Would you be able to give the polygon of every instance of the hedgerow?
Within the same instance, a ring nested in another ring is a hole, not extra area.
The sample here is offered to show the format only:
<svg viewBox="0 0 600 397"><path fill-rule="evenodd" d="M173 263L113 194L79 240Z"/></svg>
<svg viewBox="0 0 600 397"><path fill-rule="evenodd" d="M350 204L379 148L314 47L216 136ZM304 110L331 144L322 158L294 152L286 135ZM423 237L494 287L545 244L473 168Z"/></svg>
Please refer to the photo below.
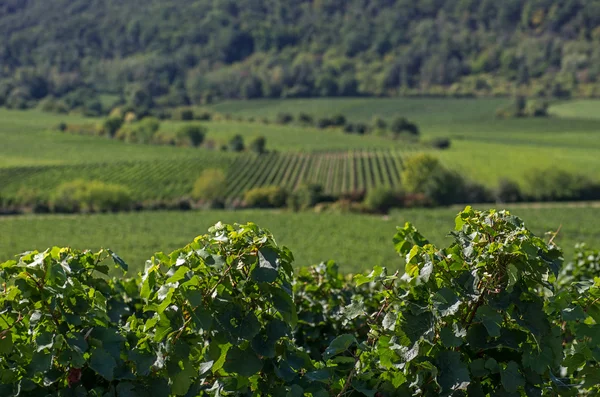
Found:
<svg viewBox="0 0 600 397"><path fill-rule="evenodd" d="M0 265L0 325L0 396L176 396L410 396L487 396L596 395L599 391L600 280L597 275L599 252L580 248L575 262L563 268L561 251L553 244L533 235L519 219L504 211L477 212L468 207L456 219L453 243L441 250L428 242L410 223L398 229L393 244L406 263L404 273L389 274L383 266L353 277L340 274L334 261L293 272L293 255L287 248L278 246L270 233L251 223L244 225L216 225L187 246L168 255L159 252L147 261L145 269L137 278L124 278L127 264L109 249L95 253L55 247L42 252L28 252Z"/></svg>

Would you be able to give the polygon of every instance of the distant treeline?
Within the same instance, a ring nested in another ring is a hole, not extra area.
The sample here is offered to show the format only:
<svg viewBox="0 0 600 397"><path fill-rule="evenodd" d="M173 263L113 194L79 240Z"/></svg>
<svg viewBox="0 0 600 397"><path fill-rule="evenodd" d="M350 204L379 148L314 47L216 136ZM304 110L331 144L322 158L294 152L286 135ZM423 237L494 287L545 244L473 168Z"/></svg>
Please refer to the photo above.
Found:
<svg viewBox="0 0 600 397"><path fill-rule="evenodd" d="M103 94L112 94L137 107L176 106L205 103L228 98L280 98L326 96L451 95L457 96L522 94L543 97L600 96L600 0L306 0L282 2L277 0L171 0L108 0L93 2L86 0L5 0L0 3L0 103L13 108L27 108L48 96L63 98L66 106L96 114L105 106Z"/></svg>

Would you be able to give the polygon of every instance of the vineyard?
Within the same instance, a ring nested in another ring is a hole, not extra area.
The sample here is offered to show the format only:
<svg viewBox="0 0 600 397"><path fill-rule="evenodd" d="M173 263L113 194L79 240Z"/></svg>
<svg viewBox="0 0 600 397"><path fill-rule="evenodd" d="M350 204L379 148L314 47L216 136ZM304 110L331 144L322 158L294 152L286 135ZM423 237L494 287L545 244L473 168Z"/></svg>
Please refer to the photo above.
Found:
<svg viewBox="0 0 600 397"><path fill-rule="evenodd" d="M219 168L227 171L227 183L224 196L229 200L240 199L246 190L262 186L282 186L292 191L304 184L312 183L322 185L326 194L336 194L367 190L377 186L396 187L399 183L403 158L415 152L408 150L395 150L374 149L333 152L306 152L270 153L263 155L246 154L238 155L227 153L204 151L194 159L118 162L94 164L43 166L0 168L0 186L5 197L17 195L24 185L36 191L42 196L47 196L61 182L79 179L95 180L127 186L138 200L173 199L188 196L196 178L207 168Z"/></svg>
<svg viewBox="0 0 600 397"><path fill-rule="evenodd" d="M188 245L169 254L155 253L136 278L124 278L128 263L109 248L94 252L55 247L41 252L27 252L0 265L0 321L0 394L7 397L48 395L69 396L160 396L385 397L419 395L428 396L592 396L600 394L598 344L600 321L600 282L592 280L600 267L600 252L579 247L574 261L563 264L562 253L555 243L533 235L520 219L505 211L478 212L468 207L457 216L451 243L440 248L427 240L410 222L398 228L392 244L400 257L405 258L404 274L377 266L367 273L345 278L334 261L294 271L292 251L277 244L272 234L253 223L231 225L218 223Z"/></svg>
<svg viewBox="0 0 600 397"><path fill-rule="evenodd" d="M238 198L249 189L262 186L282 186L292 191L304 184L318 184L323 186L325 193L336 195L344 193L367 190L377 186L397 187L399 184L403 158L410 155L411 151L381 150L356 150L344 152L327 152L293 153L282 154L274 153L264 156L248 156L240 157L232 166L228 178L226 197L230 199Z"/></svg>

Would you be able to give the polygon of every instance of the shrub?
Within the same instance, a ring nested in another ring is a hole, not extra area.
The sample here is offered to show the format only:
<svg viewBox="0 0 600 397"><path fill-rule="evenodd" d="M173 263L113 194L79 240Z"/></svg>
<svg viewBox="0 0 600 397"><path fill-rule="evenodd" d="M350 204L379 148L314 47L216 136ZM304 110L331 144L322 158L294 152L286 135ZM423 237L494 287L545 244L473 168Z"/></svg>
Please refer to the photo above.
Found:
<svg viewBox="0 0 600 397"><path fill-rule="evenodd" d="M251 151L258 154L262 154L266 152L266 138L262 136L260 136L251 141L249 147Z"/></svg>
<svg viewBox="0 0 600 397"><path fill-rule="evenodd" d="M52 97L48 97L39 102L39 108L45 112L50 112L54 113L65 114L69 112L69 108L67 104L63 101Z"/></svg>
<svg viewBox="0 0 600 397"><path fill-rule="evenodd" d="M292 115L288 113L278 113L276 117L276 123L279 124L283 124L283 125L291 123L294 120L293 115Z"/></svg>
<svg viewBox="0 0 600 397"><path fill-rule="evenodd" d="M518 202L523 199L519 185L515 182L507 179L501 179L498 184L498 186L495 191L495 198L497 202L502 203L507 203Z"/></svg>
<svg viewBox="0 0 600 397"><path fill-rule="evenodd" d="M441 205L446 205L468 201L466 181L458 174L445 168L436 158L428 154L419 154L408 159L405 164L401 175L402 185L408 193L424 194L436 204Z"/></svg>
<svg viewBox="0 0 600 397"><path fill-rule="evenodd" d="M179 128L176 133L176 144L179 146L186 146L197 147L201 145L204 140L207 130L204 126L198 125L186 125Z"/></svg>
<svg viewBox="0 0 600 397"><path fill-rule="evenodd" d="M585 199L596 199L595 194L589 194L597 190L594 183L587 177L583 175L570 173L566 171L553 168L542 170L535 170L531 171L525 175L526 185L526 194L536 201L559 201Z"/></svg>
<svg viewBox="0 0 600 397"><path fill-rule="evenodd" d="M117 117L111 116L106 119L103 124L103 128L106 134L108 134L111 138L114 137L119 129L123 124L123 119L119 117Z"/></svg>
<svg viewBox="0 0 600 397"><path fill-rule="evenodd" d="M402 186L410 193L423 193L427 181L435 170L441 166L441 165L438 159L428 154L419 154L409 158L405 163L401 176Z"/></svg>
<svg viewBox="0 0 600 397"><path fill-rule="evenodd" d="M269 186L265 187L260 187L248 190L244 194L244 200L245 206L253 208L279 208L286 205L288 195L284 188L277 186Z"/></svg>
<svg viewBox="0 0 600 397"><path fill-rule="evenodd" d="M327 128L333 125L334 125L331 119L327 118L321 118L317 120L316 126L317 128L322 129Z"/></svg>
<svg viewBox="0 0 600 397"><path fill-rule="evenodd" d="M176 120L185 121L190 121L194 120L194 111L191 109L185 108L183 109L177 109L173 112L172 117L172 119Z"/></svg>
<svg viewBox="0 0 600 397"><path fill-rule="evenodd" d="M231 138L228 144L228 147L230 151L237 152L241 152L245 150L245 148L244 141L242 136L238 134Z"/></svg>
<svg viewBox="0 0 600 397"><path fill-rule="evenodd" d="M300 113L298 116L298 122L301 124L306 126L311 125L314 123L314 120L312 116L306 113Z"/></svg>
<svg viewBox="0 0 600 397"><path fill-rule="evenodd" d="M541 101L537 100L535 101L530 101L527 105L526 112L528 116L533 117L548 117L548 111L549 105L547 101Z"/></svg>
<svg viewBox="0 0 600 397"><path fill-rule="evenodd" d="M195 120L202 121L210 121L212 118L212 113L211 113L208 111L203 111L195 115Z"/></svg>
<svg viewBox="0 0 600 397"><path fill-rule="evenodd" d="M67 130L68 126L65 122L61 122L54 128L59 131L64 132Z"/></svg>
<svg viewBox="0 0 600 397"><path fill-rule="evenodd" d="M210 201L222 200L226 181L226 176L222 169L207 169L202 172L199 178L195 181L192 192L192 197L197 200Z"/></svg>
<svg viewBox="0 0 600 397"><path fill-rule="evenodd" d="M300 186L296 191L289 195L287 202L288 206L289 207L294 210L304 210L313 207L318 203L322 201L324 197L323 190L323 186L316 184L305 184Z"/></svg>
<svg viewBox="0 0 600 397"><path fill-rule="evenodd" d="M449 138L433 138L429 143L431 146L437 149L444 150L450 148L451 144L451 142Z"/></svg>
<svg viewBox="0 0 600 397"><path fill-rule="evenodd" d="M153 255L139 278L125 279L126 262L110 249L95 253L56 247L39 252L28 252L0 265L0 314L5 324L0 334L0 389L5 396L23 395L21 385L26 385L26 395L193 396L225 395L256 396L508 396L598 396L597 333L600 309L600 288L594 278L600 268L600 253L579 246L574 264L564 267L560 249L527 230L522 220L506 211L475 211L468 207L456 216L449 246L434 246L410 222L398 228L393 240L395 251L404 259L402 276L378 265L367 273L345 278L333 261L294 271L292 252L277 245L272 234L252 223L230 225L218 223L188 245L170 253Z"/></svg>
<svg viewBox="0 0 600 397"><path fill-rule="evenodd" d="M410 135L417 136L419 135L419 129L416 124L409 121L403 117L397 117L392 123L390 129L394 136L396 137L405 132L409 133Z"/></svg>
<svg viewBox="0 0 600 397"><path fill-rule="evenodd" d="M345 125L347 121L346 122L346 117L342 114L335 114L331 119L331 124L332 126L341 127Z"/></svg>
<svg viewBox="0 0 600 397"><path fill-rule="evenodd" d="M115 135L115 138L130 143L143 143L145 144L150 143L154 140L154 136L160 128L160 123L156 118L147 117L138 122L125 124L119 129Z"/></svg>
<svg viewBox="0 0 600 397"><path fill-rule="evenodd" d="M50 200L52 209L57 212L95 212L118 211L126 210L130 209L133 203L131 192L124 186L95 181L74 180L76 181L66 182L58 186L52 195Z"/></svg>
<svg viewBox="0 0 600 397"><path fill-rule="evenodd" d="M372 121L371 124L374 129L379 130L386 130L388 126L387 127L387 122L382 118L378 116L375 116Z"/></svg>
<svg viewBox="0 0 600 397"><path fill-rule="evenodd" d="M401 193L395 191L390 188L384 187L377 187L368 191L367 192L364 202L366 208L373 212L384 213L388 212L392 208L397 208L402 206L402 197Z"/></svg>

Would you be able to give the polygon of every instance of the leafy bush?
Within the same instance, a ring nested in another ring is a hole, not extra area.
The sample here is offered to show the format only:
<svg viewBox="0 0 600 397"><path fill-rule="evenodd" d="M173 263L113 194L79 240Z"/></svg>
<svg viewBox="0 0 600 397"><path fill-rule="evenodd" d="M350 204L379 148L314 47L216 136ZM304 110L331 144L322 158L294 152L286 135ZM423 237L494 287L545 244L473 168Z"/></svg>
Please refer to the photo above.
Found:
<svg viewBox="0 0 600 397"><path fill-rule="evenodd" d="M379 116L375 116L372 121L371 124L374 129L379 130L386 130L388 126L386 121L382 118Z"/></svg>
<svg viewBox="0 0 600 397"><path fill-rule="evenodd" d="M341 127L345 125L347 121L346 122L346 117L342 114L335 114L331 119L331 125L334 126Z"/></svg>
<svg viewBox="0 0 600 397"><path fill-rule="evenodd" d="M61 122L54 128L59 131L64 132L67 130L68 126L65 122Z"/></svg>
<svg viewBox="0 0 600 397"><path fill-rule="evenodd" d="M397 137L401 134L405 132L411 135L415 136L419 136L419 129L417 125L409 121L405 117L400 117L393 120L390 129L394 136Z"/></svg>
<svg viewBox="0 0 600 397"><path fill-rule="evenodd" d="M298 122L301 124L306 126L313 125L314 121L313 117L310 115L306 113L300 113L298 116Z"/></svg>
<svg viewBox="0 0 600 397"><path fill-rule="evenodd" d="M423 194L435 204L440 205L446 205L458 203L477 202L487 202L491 200L491 194L482 186L473 182L467 181L459 174L446 168L434 157L428 154L423 153L412 157L407 160L401 175L402 185L408 193L419 194Z"/></svg>
<svg viewBox="0 0 600 397"><path fill-rule="evenodd" d="M226 183L226 176L222 169L207 169L202 172L200 176L195 182L192 191L192 197L197 200L214 201L222 200Z"/></svg>
<svg viewBox="0 0 600 397"><path fill-rule="evenodd" d="M368 127L366 124L362 123L349 123L344 126L343 131L346 133L356 133L360 135L362 135L368 132Z"/></svg>
<svg viewBox="0 0 600 397"><path fill-rule="evenodd" d="M587 177L583 175L573 174L566 171L553 168L542 170L533 170L525 175L526 185L526 192L528 196L537 201L559 201L585 199L596 199L600 197L596 184Z"/></svg>
<svg viewBox="0 0 600 397"><path fill-rule="evenodd" d="M429 141L429 143L432 147L437 149L444 150L450 148L451 144L451 142L449 138L434 138Z"/></svg>
<svg viewBox="0 0 600 397"><path fill-rule="evenodd" d="M316 127L320 129L328 128L329 127L334 125L333 121L331 119L327 118L319 118L316 124Z"/></svg>
<svg viewBox="0 0 600 397"><path fill-rule="evenodd" d="M172 119L176 120L185 121L190 121L194 120L194 112L192 109L186 108L182 108L184 109L176 109L172 114Z"/></svg>
<svg viewBox="0 0 600 397"><path fill-rule="evenodd" d="M51 97L45 97L38 105L41 110L45 112L49 112L62 114L66 114L69 112L69 108L67 104L62 100Z"/></svg>
<svg viewBox="0 0 600 397"><path fill-rule="evenodd" d="M495 197L497 202L504 203L520 202L523 198L521 192L520 186L516 182L509 180L505 179L501 179L495 192Z"/></svg>
<svg viewBox="0 0 600 397"><path fill-rule="evenodd" d="M291 194L289 195L287 203L288 207L296 211L299 210L305 210L309 208L313 207L322 200L323 196L323 186L316 184L304 184Z"/></svg>
<svg viewBox="0 0 600 397"><path fill-rule="evenodd" d="M160 123L157 119L149 117L145 118L138 122L127 122L128 118L126 115L125 119L126 123L119 129L115 135L115 138L130 143L140 143L147 144L153 142L155 134L157 133L160 127Z"/></svg>
<svg viewBox="0 0 600 397"><path fill-rule="evenodd" d="M402 194L386 187L378 187L368 191L365 198L364 203L365 207L371 211L375 212L386 213L392 208L398 208L402 206Z"/></svg>
<svg viewBox="0 0 600 397"><path fill-rule="evenodd" d="M115 184L110 184L98 181L93 181L75 180L77 181L65 182L58 186L50 198L51 207L56 212L94 212L121 211L131 209L133 202L131 192L126 187Z"/></svg>
<svg viewBox="0 0 600 397"><path fill-rule="evenodd" d="M241 152L245 150L245 148L244 141L242 136L238 134L231 138L228 144L228 147L230 151L237 152Z"/></svg>
<svg viewBox="0 0 600 397"><path fill-rule="evenodd" d="M212 118L212 113L208 111L203 111L198 113L197 113L194 118L195 120L202 121L210 121Z"/></svg>
<svg viewBox="0 0 600 397"><path fill-rule="evenodd" d="M123 119L120 117L111 116L106 119L103 123L103 128L106 134L112 138L113 137L114 137L123 124Z"/></svg>
<svg viewBox="0 0 600 397"><path fill-rule="evenodd" d="M0 265L0 317L4 324L0 336L0 394L9 397L25 395L61 395L254 396L374 396L597 395L600 391L597 375L600 365L594 353L598 345L596 334L600 319L600 284L593 280L600 257L597 252L581 248L573 264L562 269L562 254L556 246L532 234L520 219L505 211L478 212L468 207L456 217L452 244L441 249L433 245L409 223L399 228L394 238L395 251L405 260L403 276L378 266L368 273L344 278L333 261L301 270L294 276L292 252L277 245L271 234L252 223L244 225L217 225L188 245L168 255L158 252L148 261L140 278L125 279L126 262L109 249L96 253L56 247L42 252L28 252ZM113 274L107 261L114 262Z"/></svg>
<svg viewBox="0 0 600 397"><path fill-rule="evenodd" d="M262 154L266 152L266 138L262 136L259 136L252 141L250 142L249 149L253 152L258 154Z"/></svg>
<svg viewBox="0 0 600 397"><path fill-rule="evenodd" d="M204 140L207 130L204 126L200 125L185 125L178 129L176 133L176 144L179 146L186 146L197 147L201 145Z"/></svg>
<svg viewBox="0 0 600 397"><path fill-rule="evenodd" d="M293 115L289 113L278 113L276 117L276 122L277 124L281 124L283 125L291 123L294 119Z"/></svg>
<svg viewBox="0 0 600 397"><path fill-rule="evenodd" d="M260 187L248 190L244 194L244 202L245 206L253 208L278 208L283 207L286 205L288 194L284 188L277 186L268 186L266 187Z"/></svg>

